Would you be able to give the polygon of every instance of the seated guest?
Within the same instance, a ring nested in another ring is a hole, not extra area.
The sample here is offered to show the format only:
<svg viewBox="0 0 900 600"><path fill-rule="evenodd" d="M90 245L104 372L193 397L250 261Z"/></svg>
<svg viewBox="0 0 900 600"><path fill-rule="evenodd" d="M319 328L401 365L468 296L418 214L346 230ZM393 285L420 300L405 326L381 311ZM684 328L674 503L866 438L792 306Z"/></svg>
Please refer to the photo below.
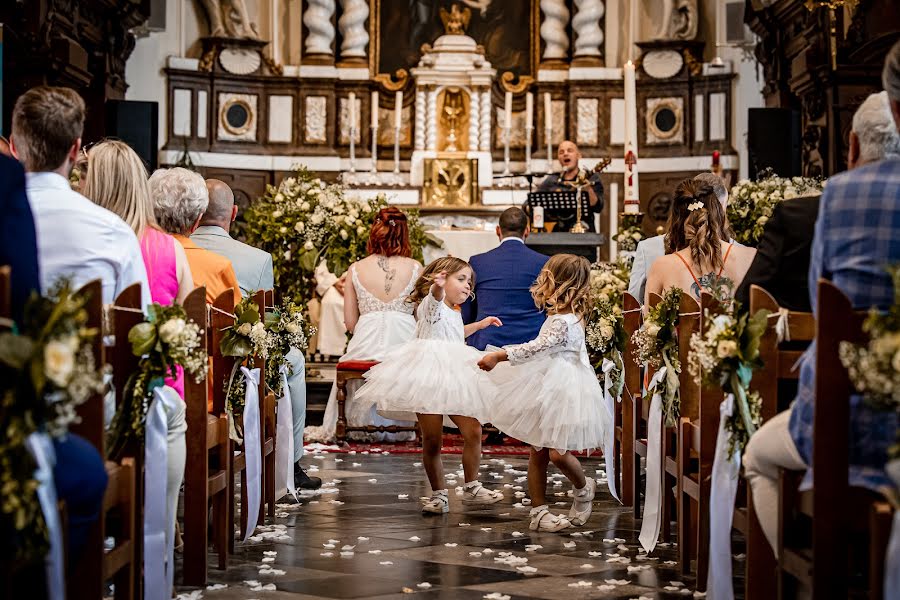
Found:
<svg viewBox="0 0 900 600"><path fill-rule="evenodd" d="M84 101L72 89L52 87L36 87L19 97L13 110L12 121L11 149L27 170L27 194L37 233L38 257L42 288L47 291L62 277L71 277L76 288L95 279L101 279L104 303L111 303L120 292L134 283L140 282L145 306L150 300L146 274L135 234L118 216L96 205L69 188L68 175L80 151L85 112ZM91 444L77 435L71 434L62 440L53 440L56 456L54 475L58 496L66 502L68 530L69 556L77 556L101 510L107 479L103 458Z"/></svg>
<svg viewBox="0 0 900 600"><path fill-rule="evenodd" d="M343 356L347 344L347 329L344 323L344 292L347 273L337 276L330 272L324 259L315 269L316 292L321 298L319 304L317 328L317 352L329 356Z"/></svg>
<svg viewBox="0 0 900 600"><path fill-rule="evenodd" d="M156 220L160 227L180 242L185 251L195 285L206 286L207 302L212 303L223 291L233 289L235 307L242 298L240 286L231 262L225 257L202 248L188 237L198 228L209 201L208 190L203 179L199 174L180 167L169 169L159 169L151 175L149 182Z"/></svg>
<svg viewBox="0 0 900 600"><path fill-rule="evenodd" d="M702 291L710 292L719 297L732 297L736 285L741 282L753 259L755 249L741 246L729 240L725 211L712 186L688 179L680 183L676 188L667 225L667 243L670 253L655 260L650 268L645 291L645 305L650 293L662 294L670 288L676 287L690 293L699 301Z"/></svg>
<svg viewBox="0 0 900 600"><path fill-rule="evenodd" d="M3 183L0 193L0 266L9 266L11 270L11 315L14 321L19 321L26 301L33 291L40 291L37 243L33 218L26 195L25 174L22 165L13 159L6 156L0 156L0 179Z"/></svg>
<svg viewBox="0 0 900 600"><path fill-rule="evenodd" d="M209 179L205 181L210 201L201 219L200 225L189 238L200 247L225 257L231 262L243 294L253 294L257 291L273 289L274 285L273 262L270 254L234 239L229 234L230 227L237 215L237 207L234 202L234 195L230 187L220 180ZM292 368L292 373L288 378L293 417L295 484L302 489L315 489L321 486L321 479L308 476L298 464L303 455L303 432L305 427L306 409L305 358L299 350L293 348L286 357Z"/></svg>
<svg viewBox="0 0 900 600"><path fill-rule="evenodd" d="M178 242L158 228L154 217L146 170L140 158L128 145L120 141L104 141L89 150L83 185L83 191L86 197L123 218L137 235L146 267L153 302L166 306L182 302L194 287L184 250ZM166 379L165 384L176 390L181 400L175 410L167 410L167 522L171 525L166 531L172 531L175 524L179 494L184 475L186 455L185 436L187 429L185 414L183 369L178 366L178 377Z"/></svg>
<svg viewBox="0 0 900 600"><path fill-rule="evenodd" d="M643 240L639 242L635 251L631 272L628 291L638 302L643 303L644 299L647 274L648 269L656 259L668 253L666 247L667 235L658 235ZM703 172L694 177L695 182L712 186L715 195L722 205L724 211L727 206L728 193L720 176L710 172Z"/></svg>
<svg viewBox="0 0 900 600"><path fill-rule="evenodd" d="M745 306L749 306L749 287L754 284L766 289L782 307L796 311L810 312L809 291L806 284L815 224L819 210L819 195L784 200L777 204L765 228L757 249L757 254L744 281L735 296ZM900 138L890 108L886 91L869 95L853 116L847 167L853 169L862 165L900 156Z"/></svg>
<svg viewBox="0 0 900 600"><path fill-rule="evenodd" d="M542 192L565 191L575 191L571 184L581 176L586 175L586 171L578 166L582 156L577 146L574 142L567 140L559 144L557 156L562 168L562 173L547 176L537 190ZM599 173L593 173L588 179L589 184L583 190L588 193L591 214L582 215L582 221L588 226L588 230L594 231L594 215L600 213L603 208L603 187ZM555 230L564 231L570 230L575 223L576 213L574 212L570 215L562 216L558 221Z"/></svg>

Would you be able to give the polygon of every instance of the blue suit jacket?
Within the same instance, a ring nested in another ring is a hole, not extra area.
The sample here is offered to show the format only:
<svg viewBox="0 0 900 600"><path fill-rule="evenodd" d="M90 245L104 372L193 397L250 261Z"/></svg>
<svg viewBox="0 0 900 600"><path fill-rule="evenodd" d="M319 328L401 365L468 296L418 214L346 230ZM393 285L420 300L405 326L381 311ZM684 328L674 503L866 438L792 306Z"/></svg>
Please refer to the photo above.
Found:
<svg viewBox="0 0 900 600"><path fill-rule="evenodd" d="M549 258L532 250L516 240L502 242L496 249L474 256L469 261L476 275L475 298L465 303L462 308L462 316L465 323L477 321L489 316L496 316L503 322L503 327L491 327L477 332L468 338L468 344L483 351L488 344L496 346L524 343L536 337L545 319L544 313L536 308L529 289Z"/></svg>
<svg viewBox="0 0 900 600"><path fill-rule="evenodd" d="M26 194L26 185L23 167L16 160L0 155L0 266L7 265L11 267L11 298L13 319L17 321L21 318L24 305L32 290L40 291L40 284L38 266L38 254L34 221Z"/></svg>

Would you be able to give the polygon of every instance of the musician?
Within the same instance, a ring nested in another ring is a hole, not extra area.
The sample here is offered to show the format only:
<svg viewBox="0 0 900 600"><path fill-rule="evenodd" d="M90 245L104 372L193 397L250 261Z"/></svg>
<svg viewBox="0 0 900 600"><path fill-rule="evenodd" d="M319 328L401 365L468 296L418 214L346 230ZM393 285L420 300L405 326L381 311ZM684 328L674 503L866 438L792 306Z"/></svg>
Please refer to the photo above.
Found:
<svg viewBox="0 0 900 600"><path fill-rule="evenodd" d="M600 173L591 173L579 167L579 161L583 157L576 144L572 141L566 140L559 145L557 155L562 171L547 176L537 190L541 192L568 191L575 191L574 182L581 178L586 178L589 184L582 189L588 194L590 206L590 213L582 216L582 220L587 224L590 231L594 231L594 214L600 213L603 208L603 194L604 190L600 177ZM575 224L576 214L574 209L570 215L564 215L555 219L557 223L555 230L568 231ZM555 220L548 215L545 220Z"/></svg>

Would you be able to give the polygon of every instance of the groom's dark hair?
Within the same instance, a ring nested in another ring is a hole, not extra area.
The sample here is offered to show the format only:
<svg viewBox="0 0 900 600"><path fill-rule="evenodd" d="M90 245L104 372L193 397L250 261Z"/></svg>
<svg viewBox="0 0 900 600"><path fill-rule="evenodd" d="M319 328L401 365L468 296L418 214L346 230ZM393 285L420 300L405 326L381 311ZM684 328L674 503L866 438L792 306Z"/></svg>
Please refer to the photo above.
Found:
<svg viewBox="0 0 900 600"><path fill-rule="evenodd" d="M528 218L525 212L521 209L517 207L512 207L507 209L500 215L499 222L502 237L516 236L522 238L528 225Z"/></svg>

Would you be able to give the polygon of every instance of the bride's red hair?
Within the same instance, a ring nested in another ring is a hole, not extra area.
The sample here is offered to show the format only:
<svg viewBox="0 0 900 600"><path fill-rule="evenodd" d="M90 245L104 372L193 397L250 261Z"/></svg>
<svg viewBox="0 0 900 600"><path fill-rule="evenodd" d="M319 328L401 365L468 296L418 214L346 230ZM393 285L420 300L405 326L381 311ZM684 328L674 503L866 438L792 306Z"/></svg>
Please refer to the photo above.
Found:
<svg viewBox="0 0 900 600"><path fill-rule="evenodd" d="M369 239L367 245L367 251L369 255L377 254L378 255L411 257L411 249L409 239L409 233L406 215L396 207L390 206L381 209L376 216L371 227Z"/></svg>

